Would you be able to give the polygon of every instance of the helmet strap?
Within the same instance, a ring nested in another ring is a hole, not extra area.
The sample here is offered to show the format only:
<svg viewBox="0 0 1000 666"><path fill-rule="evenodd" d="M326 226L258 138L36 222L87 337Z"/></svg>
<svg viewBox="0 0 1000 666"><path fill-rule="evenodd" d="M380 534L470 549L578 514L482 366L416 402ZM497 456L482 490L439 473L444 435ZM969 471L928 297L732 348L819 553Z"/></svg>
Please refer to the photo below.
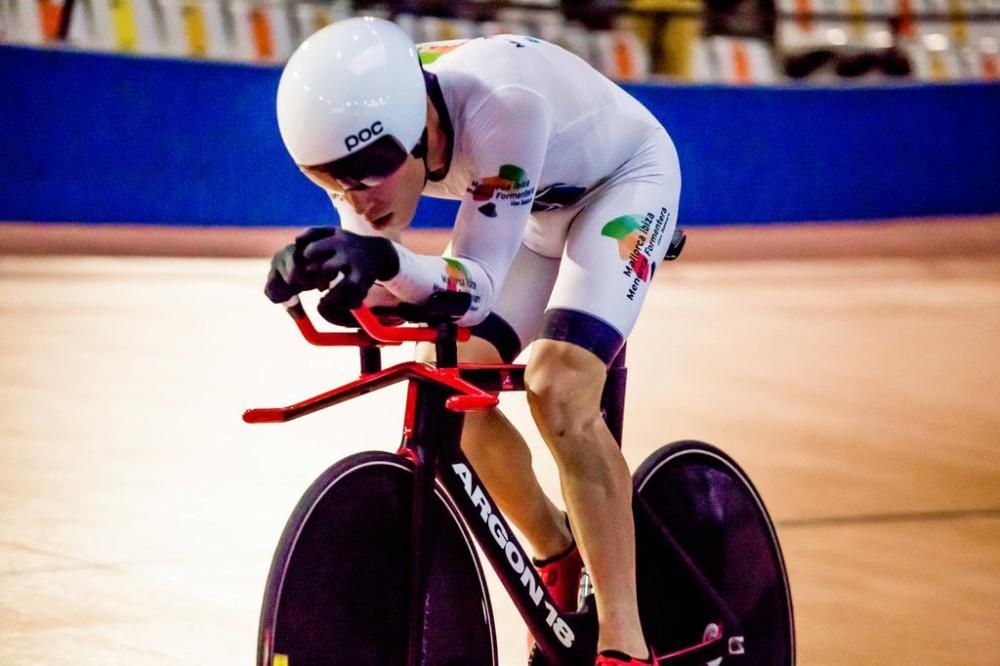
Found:
<svg viewBox="0 0 1000 666"><path fill-rule="evenodd" d="M426 126L418 142L410 152L415 158L422 159L426 162L428 150L428 132Z"/></svg>
<svg viewBox="0 0 1000 666"><path fill-rule="evenodd" d="M420 139L411 151L411 153L414 157L422 160L424 167L424 186L429 181L430 172L427 161L428 153L428 129L425 127Z"/></svg>
<svg viewBox="0 0 1000 666"><path fill-rule="evenodd" d="M435 182L443 180L448 174L452 160L454 147L454 131L450 116L437 76L431 72L423 70L427 93L437 113L441 132L443 132L446 141L445 152L445 164L442 170L434 172L428 171L428 179Z"/></svg>

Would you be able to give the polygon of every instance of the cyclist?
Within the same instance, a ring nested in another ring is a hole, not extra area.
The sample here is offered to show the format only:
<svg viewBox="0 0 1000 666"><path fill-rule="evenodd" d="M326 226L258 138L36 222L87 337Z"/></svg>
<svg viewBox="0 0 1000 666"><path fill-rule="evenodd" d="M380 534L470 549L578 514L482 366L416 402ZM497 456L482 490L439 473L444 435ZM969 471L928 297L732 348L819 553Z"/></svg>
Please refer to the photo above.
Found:
<svg viewBox="0 0 1000 666"><path fill-rule="evenodd" d="M600 625L597 665L607 666L653 663L642 633L637 610L631 480L627 464L600 414L599 402L607 368L631 331L657 265L663 260L675 227L680 187L679 159L667 132L648 110L582 60L559 47L530 37L508 35L415 46L400 28L381 19L359 18L335 23L314 34L297 49L283 71L277 95L278 128L292 158L306 176L328 193L340 217L341 227L311 229L275 255L265 292L273 302L284 302L308 288L326 290L318 309L330 321L343 321L350 308L392 300L419 303L440 289L469 292L472 305L458 323L471 327L474 337L459 350L465 362L511 362L527 344L534 342L524 375L531 412L557 463L568 520L539 488L525 441L498 410L468 413L462 445L501 509L526 537L542 578L563 610L572 610L583 562L592 576ZM419 255L400 245L400 232L410 224L421 194L461 201L445 256Z"/></svg>

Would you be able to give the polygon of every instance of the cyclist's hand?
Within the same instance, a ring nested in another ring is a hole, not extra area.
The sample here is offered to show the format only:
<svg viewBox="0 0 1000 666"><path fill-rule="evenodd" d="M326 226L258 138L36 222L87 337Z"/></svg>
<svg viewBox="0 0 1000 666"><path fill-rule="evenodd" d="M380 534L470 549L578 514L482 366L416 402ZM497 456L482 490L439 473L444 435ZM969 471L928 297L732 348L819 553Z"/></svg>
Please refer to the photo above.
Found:
<svg viewBox="0 0 1000 666"><path fill-rule="evenodd" d="M352 309L361 305L376 280L389 280L399 272L399 258L391 242L384 238L359 235L342 229L334 229L331 233L308 244L303 251L312 278L318 289L330 284L329 292L320 300L321 311L333 312Z"/></svg>
<svg viewBox="0 0 1000 666"><path fill-rule="evenodd" d="M395 311L401 301L381 285L376 283L368 292L363 304L371 309L376 318L384 325L398 325L404 322ZM360 328L350 309L333 307L329 302L324 303L322 299L317 306L318 313L327 321L335 325L350 328Z"/></svg>
<svg viewBox="0 0 1000 666"><path fill-rule="evenodd" d="M344 307L340 307L331 302L325 296L319 300L317 307L317 311L324 320L337 326L352 328L359 328L360 326L350 309Z"/></svg>
<svg viewBox="0 0 1000 666"><path fill-rule="evenodd" d="M295 242L288 245L274 255L264 291L266 296L274 303L284 303L303 291L326 285L316 285L314 274L303 255L304 249L312 242L331 235L335 229L316 227L308 230L296 238Z"/></svg>

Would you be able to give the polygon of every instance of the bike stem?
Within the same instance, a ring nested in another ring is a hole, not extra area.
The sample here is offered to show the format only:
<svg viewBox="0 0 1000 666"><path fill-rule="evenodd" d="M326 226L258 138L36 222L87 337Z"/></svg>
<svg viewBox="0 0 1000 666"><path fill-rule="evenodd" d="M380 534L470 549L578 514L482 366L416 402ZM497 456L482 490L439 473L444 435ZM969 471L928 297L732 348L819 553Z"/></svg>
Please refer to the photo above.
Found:
<svg viewBox="0 0 1000 666"><path fill-rule="evenodd" d="M422 666L424 620L431 546L435 543L437 529L435 513L426 509L431 505L439 457L445 447L453 452L459 450L464 417L463 412L441 409L457 392L453 389L441 384L417 380L415 391L408 392L407 421L411 423L409 432L404 431L403 447L415 464L411 528L411 546L412 550L409 613L410 618L407 666ZM436 325L435 343L437 355L437 370L457 368L457 328L452 322Z"/></svg>

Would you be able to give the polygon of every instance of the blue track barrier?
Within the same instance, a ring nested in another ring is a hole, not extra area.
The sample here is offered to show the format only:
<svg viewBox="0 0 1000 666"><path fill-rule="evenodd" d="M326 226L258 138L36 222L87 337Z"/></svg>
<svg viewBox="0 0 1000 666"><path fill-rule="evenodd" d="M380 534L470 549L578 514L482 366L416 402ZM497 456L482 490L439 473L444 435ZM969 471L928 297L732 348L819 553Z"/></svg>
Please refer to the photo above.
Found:
<svg viewBox="0 0 1000 666"><path fill-rule="evenodd" d="M300 226L328 224L335 218L324 194L301 176L286 155L277 132L274 99L280 68L260 67L0 46L0 220L148 223L193 225ZM633 85L627 88L659 117L673 137L681 155L683 179L680 219L684 225L840 220L1000 213L1000 84L917 85L875 87L820 88ZM456 210L453 203L424 199L415 226L448 226Z"/></svg>

